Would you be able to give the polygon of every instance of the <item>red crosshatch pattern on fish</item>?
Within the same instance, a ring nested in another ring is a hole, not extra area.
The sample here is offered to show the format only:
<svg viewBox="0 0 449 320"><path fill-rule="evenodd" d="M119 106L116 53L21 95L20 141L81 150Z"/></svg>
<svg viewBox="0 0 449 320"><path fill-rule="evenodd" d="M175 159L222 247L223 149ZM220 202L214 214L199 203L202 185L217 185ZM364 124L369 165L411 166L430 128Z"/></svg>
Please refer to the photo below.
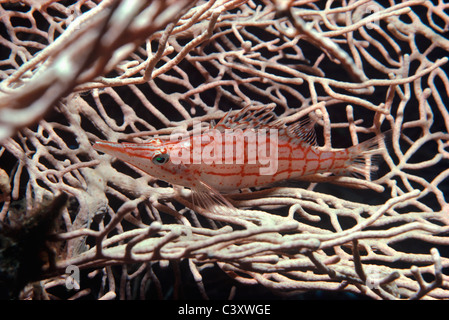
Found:
<svg viewBox="0 0 449 320"><path fill-rule="evenodd" d="M194 194L202 194L196 201L200 206L209 207L215 202L232 206L220 193L234 191L244 188L266 186L280 181L296 179L310 175L328 172L336 174L352 174L369 177L370 171L378 169L375 165L367 166L365 162L367 156L381 152L382 148L380 143L384 138L384 133L357 145L341 150L323 150L317 145L313 124L307 119L287 126L281 119L277 118L273 111L274 107L249 107L248 106L232 116L230 112L216 124L212 124L208 130L186 135L180 139L164 139L155 138L145 143L120 143L104 141L97 141L94 145L95 149L106 153L137 167L155 177L173 184L191 188Z"/></svg>

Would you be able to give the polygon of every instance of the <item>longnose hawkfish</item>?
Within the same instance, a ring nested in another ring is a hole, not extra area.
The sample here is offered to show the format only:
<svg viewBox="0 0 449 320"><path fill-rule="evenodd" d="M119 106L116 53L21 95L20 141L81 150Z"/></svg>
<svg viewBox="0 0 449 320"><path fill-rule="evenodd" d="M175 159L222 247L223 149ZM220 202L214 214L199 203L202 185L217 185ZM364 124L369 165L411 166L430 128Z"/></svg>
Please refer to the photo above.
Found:
<svg viewBox="0 0 449 320"><path fill-rule="evenodd" d="M145 143L137 143L98 141L93 145L94 149L111 155L138 168L155 177L175 185L191 188L196 205L213 210L214 205L233 207L221 193L247 188L268 186L284 180L293 180L321 173L332 173L336 175L353 174L368 177L371 171L377 171L377 166L373 163L368 167L364 161L373 155L381 153L383 149L381 142L386 135L381 134L364 142L344 149L334 150L324 150L317 145L313 122L306 120L288 125L273 113L273 107L259 107L249 106L234 114L229 112L216 124L211 124L208 130L198 130L195 135L195 125L193 132L173 135L169 139L154 138Z"/></svg>

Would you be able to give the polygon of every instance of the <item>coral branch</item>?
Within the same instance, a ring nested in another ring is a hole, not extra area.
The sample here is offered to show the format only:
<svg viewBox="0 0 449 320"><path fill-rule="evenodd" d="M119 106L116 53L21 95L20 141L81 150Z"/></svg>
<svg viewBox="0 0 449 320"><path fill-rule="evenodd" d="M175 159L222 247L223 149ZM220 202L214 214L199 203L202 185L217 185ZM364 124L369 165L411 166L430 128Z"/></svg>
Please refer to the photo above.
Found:
<svg viewBox="0 0 449 320"><path fill-rule="evenodd" d="M63 192L70 197L55 225L49 228L40 280L23 289L21 299L93 298L98 299L179 298L191 287L196 289L184 295L190 298L223 299L236 296L246 286L261 285L277 295L293 295L315 290L353 292L374 299L448 299L449 235L448 199L449 165L449 80L447 73L449 42L444 33L449 29L448 5L441 1L389 1L389 8L370 0L344 2L271 0L150 1L88 0L66 2L29 0L20 5L14 2L0 3L2 19L0 85L0 229L24 230L23 223L34 219L41 206ZM204 130L229 112L233 115L248 105L275 107L274 112L289 125L309 118L314 125L320 150L348 148L392 129L381 155L366 160L366 170L377 168L375 176L357 177L322 173L268 187L238 190L224 195L236 209L220 213L195 207L190 189L170 185L91 147L96 140L143 142L155 137L167 138L181 128L191 134L197 120ZM70 280L67 267L80 269L79 292L59 290ZM220 281L223 271L233 282Z"/></svg>

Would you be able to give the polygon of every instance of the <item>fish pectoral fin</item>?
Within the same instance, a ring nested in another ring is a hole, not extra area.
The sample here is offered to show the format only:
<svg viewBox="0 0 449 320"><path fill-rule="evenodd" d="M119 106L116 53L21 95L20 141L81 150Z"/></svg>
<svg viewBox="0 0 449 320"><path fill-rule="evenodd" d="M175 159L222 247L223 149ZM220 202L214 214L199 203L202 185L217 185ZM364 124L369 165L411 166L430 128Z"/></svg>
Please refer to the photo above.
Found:
<svg viewBox="0 0 449 320"><path fill-rule="evenodd" d="M217 214L229 214L236 211L236 209L228 199L227 199L217 190L203 181L199 181L195 187L192 187L192 201L195 207L200 207L212 213Z"/></svg>

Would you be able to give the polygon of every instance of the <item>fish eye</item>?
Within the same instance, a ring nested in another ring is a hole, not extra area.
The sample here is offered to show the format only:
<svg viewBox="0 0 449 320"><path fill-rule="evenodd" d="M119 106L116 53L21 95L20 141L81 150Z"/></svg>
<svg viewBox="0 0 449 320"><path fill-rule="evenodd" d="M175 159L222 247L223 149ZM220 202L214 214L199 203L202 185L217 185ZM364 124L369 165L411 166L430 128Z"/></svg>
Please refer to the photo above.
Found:
<svg viewBox="0 0 449 320"><path fill-rule="evenodd" d="M165 153L161 154L159 154L153 157L152 162L156 165L162 165L168 162L169 158L169 155Z"/></svg>

